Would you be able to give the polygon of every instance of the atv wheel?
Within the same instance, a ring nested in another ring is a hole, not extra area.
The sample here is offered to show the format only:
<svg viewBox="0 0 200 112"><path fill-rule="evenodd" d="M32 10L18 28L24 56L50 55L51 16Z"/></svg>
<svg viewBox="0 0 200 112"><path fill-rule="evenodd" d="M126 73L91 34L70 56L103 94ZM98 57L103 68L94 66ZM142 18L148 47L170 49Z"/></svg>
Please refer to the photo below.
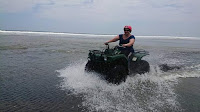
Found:
<svg viewBox="0 0 200 112"><path fill-rule="evenodd" d="M139 74L143 74L147 72L149 72L150 68L149 63L148 62L144 60L139 60L141 61L137 62L138 63L136 68L136 72Z"/></svg>
<svg viewBox="0 0 200 112"><path fill-rule="evenodd" d="M92 61L88 61L86 65L85 66L85 71L89 72L93 70L94 70L94 63Z"/></svg>
<svg viewBox="0 0 200 112"><path fill-rule="evenodd" d="M117 65L113 67L109 72L107 77L105 78L110 82L116 84L120 84L123 80L125 83L126 78L128 74L128 72L126 68L124 66L120 65Z"/></svg>

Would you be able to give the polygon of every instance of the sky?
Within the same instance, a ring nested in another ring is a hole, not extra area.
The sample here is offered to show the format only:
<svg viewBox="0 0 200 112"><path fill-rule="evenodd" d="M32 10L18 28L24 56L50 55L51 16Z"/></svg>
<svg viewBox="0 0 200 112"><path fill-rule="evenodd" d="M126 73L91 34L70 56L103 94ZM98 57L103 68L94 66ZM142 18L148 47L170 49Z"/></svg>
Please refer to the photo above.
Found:
<svg viewBox="0 0 200 112"><path fill-rule="evenodd" d="M133 29L132 34L136 35L155 36L193 36L200 37L200 0L0 0L0 30L9 30L32 31L40 31L57 32L80 33L103 34L118 34L123 33L123 27L126 25L131 25Z"/></svg>

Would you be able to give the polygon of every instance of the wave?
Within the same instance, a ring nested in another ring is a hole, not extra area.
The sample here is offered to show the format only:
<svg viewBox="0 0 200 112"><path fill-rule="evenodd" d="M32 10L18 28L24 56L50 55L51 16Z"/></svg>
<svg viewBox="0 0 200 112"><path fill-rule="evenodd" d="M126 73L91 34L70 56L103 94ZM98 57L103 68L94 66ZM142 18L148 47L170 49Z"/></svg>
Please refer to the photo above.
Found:
<svg viewBox="0 0 200 112"><path fill-rule="evenodd" d="M0 30L0 34L16 35L49 35L64 36L86 36L90 37L91 36L96 36L94 37L99 36L103 37L112 36L116 36L114 35L108 35L104 34L106 35L94 34L88 34L74 33L63 33L59 32L61 33L55 32L41 32L27 31L6 31Z"/></svg>
<svg viewBox="0 0 200 112"><path fill-rule="evenodd" d="M50 35L55 36L53 35L60 36L77 36L92 37L112 37L117 35L101 34L92 34L76 33L65 33L49 32L42 32L26 31L6 31L0 30L0 34L9 35ZM200 37L187 37L171 36L135 36L137 37L147 39L176 39L191 40L200 40Z"/></svg>
<svg viewBox="0 0 200 112"><path fill-rule="evenodd" d="M177 39L190 40L200 40L200 37L186 37L172 36L136 36L140 38L151 39Z"/></svg>

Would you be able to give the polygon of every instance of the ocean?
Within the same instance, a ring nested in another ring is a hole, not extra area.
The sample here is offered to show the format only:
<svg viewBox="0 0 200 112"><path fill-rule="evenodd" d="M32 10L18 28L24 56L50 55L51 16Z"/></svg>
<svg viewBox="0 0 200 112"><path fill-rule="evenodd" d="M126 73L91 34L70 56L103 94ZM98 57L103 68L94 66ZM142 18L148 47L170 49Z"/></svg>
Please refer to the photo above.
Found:
<svg viewBox="0 0 200 112"><path fill-rule="evenodd" d="M199 112L200 110L200 52L200 37L188 37L166 36L139 36L135 35L136 39L134 46L135 49L143 49L149 52L151 54L143 58L150 63L150 72L141 75L137 74L128 76L126 81L118 85L108 83L100 77L98 73L88 73L84 71L85 63L86 65L89 50L94 49L101 50L105 49L104 42L114 37L115 35L76 34L64 33L40 32L7 31L0 31L0 112ZM173 66L178 66L181 68L165 72L159 69L159 65L166 64ZM119 43L117 42L109 44L112 48Z"/></svg>

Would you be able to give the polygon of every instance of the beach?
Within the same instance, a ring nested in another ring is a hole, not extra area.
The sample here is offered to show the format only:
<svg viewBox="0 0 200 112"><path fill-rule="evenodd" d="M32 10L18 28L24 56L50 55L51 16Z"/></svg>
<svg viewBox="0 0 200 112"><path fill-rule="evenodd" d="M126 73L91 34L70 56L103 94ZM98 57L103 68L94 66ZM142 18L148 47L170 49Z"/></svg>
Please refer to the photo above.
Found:
<svg viewBox="0 0 200 112"><path fill-rule="evenodd" d="M106 49L104 44L102 44L116 35L77 34L67 33L39 32L7 31L0 31L0 112L25 112L29 111L56 112L86 112L90 111L105 112L110 112L114 111L119 112L149 112L153 111L160 112L196 112L200 111L200 78L200 37L157 36L139 36L135 35L136 39L134 46L134 49L142 49L146 50L151 54L143 58L150 63L150 72L141 75L137 74L128 76L126 81L118 85L111 84L100 78L98 73L89 73L84 70L89 51L93 49L100 50ZM179 67L181 69L164 72L160 70L159 65L162 64L166 64ZM112 48L119 43L117 42L109 44Z"/></svg>

